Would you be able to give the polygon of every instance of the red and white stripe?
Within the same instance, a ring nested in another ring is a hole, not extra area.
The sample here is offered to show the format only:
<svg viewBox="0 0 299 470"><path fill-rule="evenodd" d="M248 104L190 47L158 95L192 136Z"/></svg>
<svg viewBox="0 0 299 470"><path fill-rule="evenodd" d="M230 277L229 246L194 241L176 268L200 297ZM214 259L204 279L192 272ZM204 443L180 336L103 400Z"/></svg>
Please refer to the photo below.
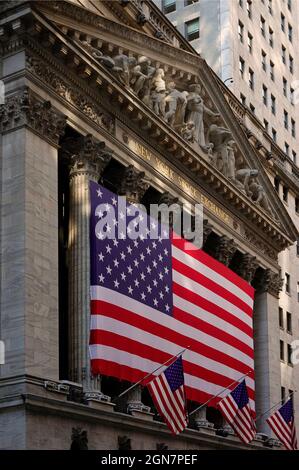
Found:
<svg viewBox="0 0 299 470"><path fill-rule="evenodd" d="M243 442L247 444L251 442L254 438L256 433L256 428L255 424L253 420L252 413L249 403L240 409L237 405L231 394L230 394L217 405L225 419L232 428L236 434Z"/></svg>
<svg viewBox="0 0 299 470"><path fill-rule="evenodd" d="M174 434L178 434L184 430L187 426L187 422L185 404L184 387L183 385L173 392L171 390L164 373L162 373L149 383L148 387L154 403L159 413L165 420L169 428Z"/></svg>
<svg viewBox="0 0 299 470"><path fill-rule="evenodd" d="M290 423L286 423L279 411L277 411L267 419L267 421L270 427L279 440L281 441L287 450L297 450L297 443L296 430L294 420L293 418Z"/></svg>
<svg viewBox="0 0 299 470"><path fill-rule="evenodd" d="M251 408L254 409L254 372L252 315L254 291L250 285L226 267L200 250L184 251L184 240L174 238L172 246L173 307L173 316L163 314L157 310L113 290L99 286L91 286L91 329L90 352L93 372L105 374L129 381L136 382L188 346L191 346L184 354L184 365L186 398L202 403L218 394L232 382L250 371L247 382ZM214 406L225 396L225 392L210 404Z"/></svg>

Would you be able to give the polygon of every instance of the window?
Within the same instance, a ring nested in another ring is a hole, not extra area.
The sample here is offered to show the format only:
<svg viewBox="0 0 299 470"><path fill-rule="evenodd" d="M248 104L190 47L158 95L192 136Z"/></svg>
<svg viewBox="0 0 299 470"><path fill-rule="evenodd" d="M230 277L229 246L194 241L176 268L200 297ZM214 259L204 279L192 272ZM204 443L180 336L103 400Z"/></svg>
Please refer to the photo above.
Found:
<svg viewBox="0 0 299 470"><path fill-rule="evenodd" d="M293 74L294 70L294 61L292 56L290 54L289 56L289 69L292 74Z"/></svg>
<svg viewBox="0 0 299 470"><path fill-rule="evenodd" d="M290 275L287 273L285 273L285 291L288 293L290 293Z"/></svg>
<svg viewBox="0 0 299 470"><path fill-rule="evenodd" d="M285 401L286 395L286 391L285 387L282 386L281 389L281 402L284 403Z"/></svg>
<svg viewBox="0 0 299 470"><path fill-rule="evenodd" d="M284 186L283 187L283 200L284 202L288 202L288 194L289 190L288 187ZM286 276L286 282L287 280L287 274Z"/></svg>
<svg viewBox="0 0 299 470"><path fill-rule="evenodd" d="M199 33L199 18L196 18L192 20L185 23L186 35L186 39L189 41L191 41L199 38L200 34Z"/></svg>
<svg viewBox="0 0 299 470"><path fill-rule="evenodd" d="M294 90L291 86L290 88L290 101L293 106L294 104Z"/></svg>
<svg viewBox="0 0 299 470"><path fill-rule="evenodd" d="M251 19L252 17L252 2L251 0L247 0L246 4L248 17Z"/></svg>
<svg viewBox="0 0 299 470"><path fill-rule="evenodd" d="M284 111L284 126L286 130L288 130L289 124L289 116L287 111L285 109Z"/></svg>
<svg viewBox="0 0 299 470"><path fill-rule="evenodd" d="M287 347L287 359L288 365L292 366L293 365L292 362L292 348L290 344L288 344Z"/></svg>
<svg viewBox="0 0 299 470"><path fill-rule="evenodd" d="M299 213L299 198L295 198L295 209L296 213ZM297 255L299 255L299 241L297 238ZM298 281L297 286L297 290L298 292L299 283ZM298 299L299 301L299 298Z"/></svg>
<svg viewBox="0 0 299 470"><path fill-rule="evenodd" d="M292 316L290 312L287 312L286 316L287 324L287 331L288 333L292 333Z"/></svg>
<svg viewBox="0 0 299 470"><path fill-rule="evenodd" d="M266 86L264 85L263 84L262 91L262 96L264 105L267 106L268 104L268 90Z"/></svg>
<svg viewBox="0 0 299 470"><path fill-rule="evenodd" d="M274 64L271 60L270 63L270 77L273 82L275 80L274 71Z"/></svg>
<svg viewBox="0 0 299 470"><path fill-rule="evenodd" d="M239 69L241 77L244 78L244 76L245 62L240 56L239 59Z"/></svg>
<svg viewBox="0 0 299 470"><path fill-rule="evenodd" d="M243 105L246 105L246 98L241 92L240 96L240 100Z"/></svg>
<svg viewBox="0 0 299 470"><path fill-rule="evenodd" d="M268 0L268 9L270 14L272 15L273 11L272 4L272 0Z"/></svg>
<svg viewBox="0 0 299 470"><path fill-rule="evenodd" d="M285 17L281 12L281 29L284 33L285 31Z"/></svg>
<svg viewBox="0 0 299 470"><path fill-rule="evenodd" d="M267 133L269 130L269 124L267 120L265 118L263 122L264 122L264 127Z"/></svg>
<svg viewBox="0 0 299 470"><path fill-rule="evenodd" d="M272 138L275 143L277 142L277 132L273 127L272 129Z"/></svg>
<svg viewBox="0 0 299 470"><path fill-rule="evenodd" d="M272 48L274 47L274 35L273 31L269 26L269 43Z"/></svg>
<svg viewBox="0 0 299 470"><path fill-rule="evenodd" d="M288 157L289 155L289 145L286 141L285 143L285 152Z"/></svg>
<svg viewBox="0 0 299 470"><path fill-rule="evenodd" d="M249 34L248 32L248 38L247 40L249 52L252 53L253 37L250 32Z"/></svg>
<svg viewBox="0 0 299 470"><path fill-rule="evenodd" d="M296 124L294 120L295 119L291 119L291 131L292 137L294 137L295 139L296 135Z"/></svg>
<svg viewBox="0 0 299 470"><path fill-rule="evenodd" d="M267 54L262 50L261 52L262 58L262 67L265 72L267 68L266 58Z"/></svg>
<svg viewBox="0 0 299 470"><path fill-rule="evenodd" d="M242 43L243 43L244 30L244 26L242 22L239 21L238 26L239 41Z"/></svg>
<svg viewBox="0 0 299 470"><path fill-rule="evenodd" d="M276 113L276 99L271 93L271 111L274 116Z"/></svg>
<svg viewBox="0 0 299 470"><path fill-rule="evenodd" d="M293 29L291 25L289 23L288 25L288 37L290 42L292 42L293 38Z"/></svg>
<svg viewBox="0 0 299 470"><path fill-rule="evenodd" d="M280 306L279 309L279 325L282 330L284 327L283 314L283 310Z"/></svg>
<svg viewBox="0 0 299 470"><path fill-rule="evenodd" d="M172 12L176 10L176 1L174 0L163 0L162 5L162 10L164 14L167 14Z"/></svg>
<svg viewBox="0 0 299 470"><path fill-rule="evenodd" d="M284 344L282 340L280 340L280 360L283 361L284 361Z"/></svg>
<svg viewBox="0 0 299 470"><path fill-rule="evenodd" d="M299 303L299 282L297 282L297 300ZM298 254L298 249L297 251L297 256ZM298 248L298 243L297 246Z"/></svg>
<svg viewBox="0 0 299 470"><path fill-rule="evenodd" d="M274 181L274 185L275 189L279 194L280 182L280 178L277 176L275 176Z"/></svg>
<svg viewBox="0 0 299 470"><path fill-rule="evenodd" d="M255 107L251 102L250 104L250 109L253 114L255 114Z"/></svg>
<svg viewBox="0 0 299 470"><path fill-rule="evenodd" d="M282 45L282 61L285 65L286 63L286 49L284 45Z"/></svg>
<svg viewBox="0 0 299 470"><path fill-rule="evenodd" d="M261 15L260 20L260 27L262 35L265 37L265 20Z"/></svg>
<svg viewBox="0 0 299 470"><path fill-rule="evenodd" d="M283 77L283 93L286 98L287 96L287 79L286 81L285 77Z"/></svg>
<svg viewBox="0 0 299 470"><path fill-rule="evenodd" d="M295 151L292 151L292 158L295 165L297 165L297 155Z"/></svg>
<svg viewBox="0 0 299 470"><path fill-rule="evenodd" d="M188 6L198 2L200 0L185 0L185 4L183 5Z"/></svg>
<svg viewBox="0 0 299 470"><path fill-rule="evenodd" d="M249 70L248 81L250 89L254 90L254 73L252 69L250 67Z"/></svg>

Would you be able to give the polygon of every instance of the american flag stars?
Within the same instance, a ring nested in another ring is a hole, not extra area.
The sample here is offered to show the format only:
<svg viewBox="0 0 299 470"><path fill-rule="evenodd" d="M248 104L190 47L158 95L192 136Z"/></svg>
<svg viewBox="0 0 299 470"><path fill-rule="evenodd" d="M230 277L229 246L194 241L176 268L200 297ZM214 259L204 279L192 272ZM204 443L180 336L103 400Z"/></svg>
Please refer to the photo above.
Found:
<svg viewBox="0 0 299 470"><path fill-rule="evenodd" d="M109 214L111 218L105 225L103 230L98 232L97 273L97 284L117 291L138 301L143 302L168 315L172 313L172 297L171 292L172 274L170 269L171 263L171 247L170 240L161 236L157 239L149 239L150 227L155 228L159 225L145 213L141 213L136 217L136 206L126 204L119 207L120 200L107 190L103 188L97 192L102 207L95 212L99 220ZM121 231L115 230L117 238L108 238L107 235L113 233L113 227L117 227L126 218L126 228L123 224ZM134 238L134 228L138 229L141 222L144 229L138 236Z"/></svg>

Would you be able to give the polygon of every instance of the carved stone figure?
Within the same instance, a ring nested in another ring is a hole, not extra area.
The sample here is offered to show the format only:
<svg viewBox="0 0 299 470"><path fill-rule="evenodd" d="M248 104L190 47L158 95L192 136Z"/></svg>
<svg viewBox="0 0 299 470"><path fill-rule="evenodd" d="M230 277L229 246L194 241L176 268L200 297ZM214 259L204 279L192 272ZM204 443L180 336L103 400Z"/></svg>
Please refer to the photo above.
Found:
<svg viewBox="0 0 299 470"><path fill-rule="evenodd" d="M108 56L104 56L104 54L98 49L94 47L86 41L81 41L82 46L83 45L93 58L102 63L108 68L112 68L111 69L115 66L115 62L112 58Z"/></svg>
<svg viewBox="0 0 299 470"><path fill-rule="evenodd" d="M235 151L234 149L235 141L231 140L227 142L227 155L228 159L227 160L227 175L228 179L235 180L236 167L235 166L236 162L235 161Z"/></svg>
<svg viewBox="0 0 299 470"><path fill-rule="evenodd" d="M113 57L114 65L112 69L116 74L121 83L123 83L126 87L130 87L130 82L132 71L132 70L136 65L136 59L133 57L128 57L128 56L124 54L120 54Z"/></svg>
<svg viewBox="0 0 299 470"><path fill-rule="evenodd" d="M243 168L237 170L235 176L236 176L235 183L238 188L245 192L247 196L251 197L252 196L252 192L250 190L249 186L249 182L251 178L256 178L258 175L258 170L256 169Z"/></svg>
<svg viewBox="0 0 299 470"><path fill-rule="evenodd" d="M184 139L189 142L193 142L194 140L194 136L195 126L193 121L189 121L188 123L184 124L182 128L181 129L181 134Z"/></svg>
<svg viewBox="0 0 299 470"><path fill-rule="evenodd" d="M145 96L149 91L150 81L153 76L155 72L155 68L151 66L151 61L145 56L141 56L138 60L137 65L135 65L132 71L132 77L130 82L132 87L134 91L138 96L142 90ZM145 91L144 87L148 87Z"/></svg>
<svg viewBox="0 0 299 470"><path fill-rule="evenodd" d="M163 69L158 68L155 73L152 79L151 86L152 92L151 90L151 94L148 86L148 94L144 96L143 101L151 107L157 115L164 117L165 113L165 104L164 100L165 98L166 86L164 78L165 74Z"/></svg>
<svg viewBox="0 0 299 470"><path fill-rule="evenodd" d="M213 123L209 128L208 133L208 141L214 144L214 157L213 161L220 171L222 171L225 176L228 176L228 169L229 151L231 151L231 148L228 148L228 142L231 142L231 134L230 130L224 127L221 127Z"/></svg>
<svg viewBox="0 0 299 470"><path fill-rule="evenodd" d="M175 82L170 82L167 86L167 95L164 100L167 107L167 110L165 114L165 119L172 127L175 123L178 125L183 125L184 121L185 111L187 103L187 96L188 92L182 92L178 91L175 87Z"/></svg>
<svg viewBox="0 0 299 470"><path fill-rule="evenodd" d="M257 182L255 181L249 184L249 189L251 193L252 200L257 204L258 204L266 211L270 213L271 213L271 208L270 208L267 196L262 185L261 185Z"/></svg>
<svg viewBox="0 0 299 470"><path fill-rule="evenodd" d="M205 146L205 141L204 118L204 112L213 117L217 117L220 115L218 113L214 113L212 110L205 106L204 102L200 94L201 92L201 86L197 84L194 84L189 86L189 93L187 99L187 104L186 109L187 111L186 122L193 121L195 126L194 138L197 143L203 147Z"/></svg>

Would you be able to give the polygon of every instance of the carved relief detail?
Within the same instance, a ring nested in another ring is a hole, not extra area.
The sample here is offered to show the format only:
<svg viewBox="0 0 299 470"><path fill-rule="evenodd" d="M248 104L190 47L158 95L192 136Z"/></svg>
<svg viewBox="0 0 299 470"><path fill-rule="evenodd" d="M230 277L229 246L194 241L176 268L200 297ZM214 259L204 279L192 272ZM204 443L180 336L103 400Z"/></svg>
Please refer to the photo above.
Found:
<svg viewBox="0 0 299 470"><path fill-rule="evenodd" d="M147 189L149 188L150 184L149 180L146 179L144 172L136 170L133 165L128 165L125 170L120 183L118 192L120 196L125 196L129 202L134 203L139 203Z"/></svg>
<svg viewBox="0 0 299 470"><path fill-rule="evenodd" d="M214 254L216 259L227 266L228 266L237 248L237 247L233 239L229 239L226 235L220 237L215 248L215 254Z"/></svg>
<svg viewBox="0 0 299 470"><path fill-rule="evenodd" d="M40 99L33 95L29 89L25 88L19 93L9 97L7 97L6 102L0 106L0 131L4 132L11 129L25 125L31 128L43 137L48 139L57 144L60 138L64 133L66 122L66 117L61 114L53 108L51 102Z"/></svg>
<svg viewBox="0 0 299 470"><path fill-rule="evenodd" d="M84 115L90 119L95 123L106 130L110 133L114 133L115 127L113 117L96 105L92 99L87 98L85 94L81 93L73 84L69 83L58 76L56 71L51 66L47 66L42 60L35 56L31 55L27 57L27 69L51 88L61 97L81 111Z"/></svg>
<svg viewBox="0 0 299 470"><path fill-rule="evenodd" d="M256 270L258 267L258 263L256 257L253 256L247 253L244 253L241 260L235 271L238 274L245 280L250 283L252 281L255 274Z"/></svg>

